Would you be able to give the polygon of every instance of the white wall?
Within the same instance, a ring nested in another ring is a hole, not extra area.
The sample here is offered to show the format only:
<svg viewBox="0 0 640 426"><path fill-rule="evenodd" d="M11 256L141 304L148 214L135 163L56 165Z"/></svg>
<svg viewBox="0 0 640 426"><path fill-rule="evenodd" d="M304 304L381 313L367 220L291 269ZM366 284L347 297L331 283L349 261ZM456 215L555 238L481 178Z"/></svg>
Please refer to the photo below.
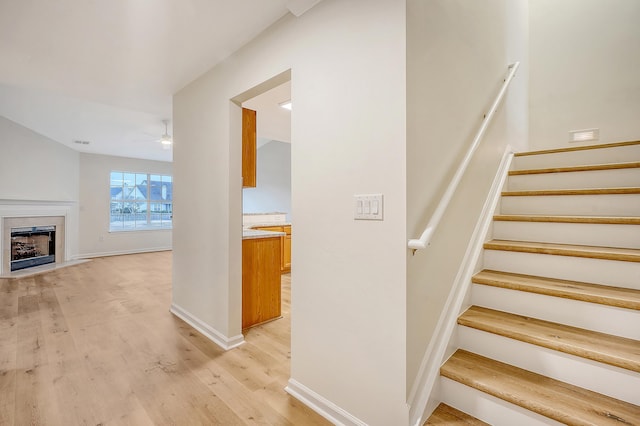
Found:
<svg viewBox="0 0 640 426"><path fill-rule="evenodd" d="M405 237L405 6L396 0L325 0L298 19L289 15L237 53L177 93L174 98L174 167L175 185L173 302L226 338L232 339L240 333L241 261L241 235L239 107L228 101L270 78L291 68L292 88L292 199L293 235L291 379L318 395L323 403L334 404L369 425L399 425L407 423L405 392ZM384 222L353 221L353 194L379 192L385 195ZM192 241L199 241L200 251L191 250ZM244 102L249 95L237 99Z"/></svg>
<svg viewBox="0 0 640 426"><path fill-rule="evenodd" d="M538 0L530 2L531 70L530 83L530 137L532 148L541 149L570 146L568 131L592 128L600 128L600 142L613 142L640 139L640 29L638 22L640 15L640 2L636 0Z"/></svg>
<svg viewBox="0 0 640 426"><path fill-rule="evenodd" d="M0 116L0 222L3 216L66 216L65 260L70 260L76 257L78 252L78 199L79 153L4 117Z"/></svg>
<svg viewBox="0 0 640 426"><path fill-rule="evenodd" d="M481 124L483 114L487 112L506 76L508 64L521 60L521 67L509 90L506 100L481 144L429 246L414 256L407 254L407 393L411 388L450 291L499 163L508 143L519 149L527 146L527 0L499 0L409 0L407 4L407 231L410 238L418 238L422 232Z"/></svg>
<svg viewBox="0 0 640 426"><path fill-rule="evenodd" d="M80 203L79 208L79 251L80 257L90 257L171 249L172 232L170 229L117 232L109 232L110 196L110 171L146 172L156 174L172 174L172 164L168 162L146 160L82 153L80 157L79 180Z"/></svg>
<svg viewBox="0 0 640 426"><path fill-rule="evenodd" d="M78 201L78 192L79 153L31 130L5 118L0 115L0 199L54 201Z"/></svg>
<svg viewBox="0 0 640 426"><path fill-rule="evenodd" d="M243 213L251 213L282 212L287 214L287 220L291 221L291 144L273 140L257 149L257 184L255 188L243 188Z"/></svg>

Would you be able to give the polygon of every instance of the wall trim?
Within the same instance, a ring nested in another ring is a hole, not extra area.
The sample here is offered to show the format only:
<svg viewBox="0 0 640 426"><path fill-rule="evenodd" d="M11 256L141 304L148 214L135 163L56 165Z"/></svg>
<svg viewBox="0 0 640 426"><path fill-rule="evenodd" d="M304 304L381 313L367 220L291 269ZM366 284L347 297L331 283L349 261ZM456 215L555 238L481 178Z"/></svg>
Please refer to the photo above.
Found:
<svg viewBox="0 0 640 426"><path fill-rule="evenodd" d="M489 192L471 237L454 282L435 329L434 336L431 340L424 354L414 385L409 393L410 417L410 425L421 426L437 405L438 401L432 395L439 373L440 367L445 356L456 325L458 316L470 287L471 277L476 271L479 259L483 249L483 244L489 232L495 210L500 199L503 186L506 181L513 156L511 145L507 145Z"/></svg>
<svg viewBox="0 0 640 426"><path fill-rule="evenodd" d="M210 340L225 350L229 350L237 347L244 343L244 336L241 334L229 338L194 316L179 306L174 303L171 303L170 312L178 317L194 328Z"/></svg>
<svg viewBox="0 0 640 426"><path fill-rule="evenodd" d="M368 425L335 404L295 380L290 378L286 387L285 391L334 424L338 426L366 426Z"/></svg>
<svg viewBox="0 0 640 426"><path fill-rule="evenodd" d="M152 252L167 251L171 251L173 247L156 247L152 248L146 248L130 250L121 250L105 252L99 252L80 254L73 256L73 259L84 259L100 257L116 256L120 255L135 254Z"/></svg>

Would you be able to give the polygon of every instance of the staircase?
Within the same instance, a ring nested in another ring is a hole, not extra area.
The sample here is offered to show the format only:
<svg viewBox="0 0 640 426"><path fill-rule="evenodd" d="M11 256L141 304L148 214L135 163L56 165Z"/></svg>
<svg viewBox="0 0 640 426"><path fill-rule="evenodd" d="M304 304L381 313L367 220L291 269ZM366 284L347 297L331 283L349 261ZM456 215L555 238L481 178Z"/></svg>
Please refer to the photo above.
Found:
<svg viewBox="0 0 640 426"><path fill-rule="evenodd" d="M442 402L426 424L551 425L640 425L640 142L621 143L516 154L493 226L493 239L484 244L483 269L472 278L471 306L459 316L456 332L459 347L441 367L440 390Z"/></svg>

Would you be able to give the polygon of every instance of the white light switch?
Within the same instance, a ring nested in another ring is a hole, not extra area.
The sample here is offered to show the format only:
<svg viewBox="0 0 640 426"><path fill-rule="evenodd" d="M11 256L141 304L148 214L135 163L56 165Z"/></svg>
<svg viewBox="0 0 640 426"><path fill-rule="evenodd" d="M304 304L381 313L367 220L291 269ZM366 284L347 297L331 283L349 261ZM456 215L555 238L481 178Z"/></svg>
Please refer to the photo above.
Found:
<svg viewBox="0 0 640 426"><path fill-rule="evenodd" d="M354 219L359 220L383 220L383 194L362 194L360 195L354 195Z"/></svg>

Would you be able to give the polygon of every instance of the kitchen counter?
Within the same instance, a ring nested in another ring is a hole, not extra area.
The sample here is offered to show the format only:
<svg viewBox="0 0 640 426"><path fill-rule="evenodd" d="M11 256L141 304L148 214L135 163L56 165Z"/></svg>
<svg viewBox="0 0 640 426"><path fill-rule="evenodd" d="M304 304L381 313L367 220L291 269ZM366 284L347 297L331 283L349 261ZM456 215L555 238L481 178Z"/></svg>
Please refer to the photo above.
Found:
<svg viewBox="0 0 640 426"><path fill-rule="evenodd" d="M244 228L243 231L243 240L252 239L278 237L278 238L286 235L286 233L284 232L271 231L252 229L248 229Z"/></svg>

